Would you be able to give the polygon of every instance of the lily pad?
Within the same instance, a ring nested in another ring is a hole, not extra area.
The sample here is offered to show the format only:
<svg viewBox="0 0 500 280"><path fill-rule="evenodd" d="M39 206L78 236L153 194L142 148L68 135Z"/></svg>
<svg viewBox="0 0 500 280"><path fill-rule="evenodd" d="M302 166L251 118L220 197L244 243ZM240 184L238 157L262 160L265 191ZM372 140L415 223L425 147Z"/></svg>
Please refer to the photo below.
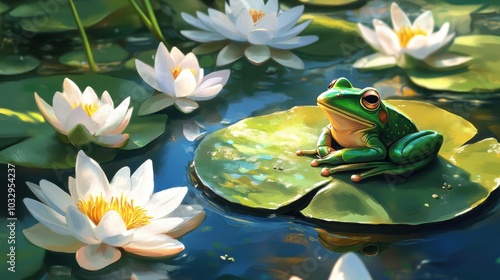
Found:
<svg viewBox="0 0 500 280"><path fill-rule="evenodd" d="M419 70L409 70L408 74L412 82L422 87L434 90L445 90L457 92L484 92L500 90L500 60L497 49L500 48L500 36L484 35L457 36L454 43L448 51L474 57L469 64L468 68L445 72L438 72Z"/></svg>
<svg viewBox="0 0 500 280"><path fill-rule="evenodd" d="M128 52L120 46L116 45L109 46L98 48L91 48L92 53L94 60L97 64L118 64L123 61L128 57ZM84 49L78 51L73 51L65 54L60 57L59 60L62 64L78 67L88 64L88 60Z"/></svg>
<svg viewBox="0 0 500 280"><path fill-rule="evenodd" d="M74 166L76 156L79 149L83 149L91 157L100 162L110 161L119 153L121 149L108 149L93 145L89 145L78 148L60 141L52 127L47 124L39 112L34 100L34 91L51 105L54 93L61 90L63 81L66 76L74 81L82 90L87 86L93 87L99 95L105 90L109 92L116 105L127 97L131 95L131 106L135 108L129 126L123 131L131 136L127 145L121 150L129 150L142 148L165 132L166 115L160 114L150 116L138 117L137 112L140 104L150 95L145 89L134 82L102 75L74 75L60 76L41 77L0 84L0 93L16 93L0 95L0 125L2 129L0 133L0 163L9 163L23 166L43 168L69 168Z"/></svg>
<svg viewBox="0 0 500 280"><path fill-rule="evenodd" d="M23 19L19 22L23 29L32 32L49 33L76 30L77 27L69 4L66 3L46 1L42 3L36 2L19 5L8 13L12 18L18 18ZM113 13L122 9L128 9L132 12L127 1L111 1L89 0L74 0L75 5L81 20L84 27L90 27L100 22Z"/></svg>
<svg viewBox="0 0 500 280"><path fill-rule="evenodd" d="M16 75L25 73L31 71L35 69L40 65L40 61L36 58L30 55L9 55L7 56L0 57L0 75Z"/></svg>
<svg viewBox="0 0 500 280"><path fill-rule="evenodd" d="M308 5L323 6L329 6L333 7L349 5L360 2L364 2L360 0L299 0L300 2Z"/></svg>
<svg viewBox="0 0 500 280"><path fill-rule="evenodd" d="M206 136L201 142L195 154L194 172L200 184L209 191L229 202L261 211L279 213L299 212L309 219L335 222L372 224L422 224L448 220L466 212L482 203L500 183L500 146L494 138L459 147L476 135L476 129L465 119L427 103L412 101L390 100L386 101L411 117L420 129L433 129L444 135L444 142L437 159L423 169L404 176L378 176L356 183L350 181L351 172L337 173L329 177L320 176L321 168L310 167L311 157L294 155L297 149L314 147L321 130L328 122L319 108L310 106L295 107L291 110L258 117L249 118ZM472 157L481 157L482 167Z"/></svg>
<svg viewBox="0 0 500 280"><path fill-rule="evenodd" d="M300 34L301 36L310 35L317 35L319 38L317 42L297 49L298 52L302 52L307 54L323 56L346 56L366 46L366 44L360 37L355 23L319 14L304 14L298 23L308 20L312 20L308 27Z"/></svg>
<svg viewBox="0 0 500 280"><path fill-rule="evenodd" d="M0 14L5 12L9 10L9 6L8 5L4 3L0 3Z"/></svg>

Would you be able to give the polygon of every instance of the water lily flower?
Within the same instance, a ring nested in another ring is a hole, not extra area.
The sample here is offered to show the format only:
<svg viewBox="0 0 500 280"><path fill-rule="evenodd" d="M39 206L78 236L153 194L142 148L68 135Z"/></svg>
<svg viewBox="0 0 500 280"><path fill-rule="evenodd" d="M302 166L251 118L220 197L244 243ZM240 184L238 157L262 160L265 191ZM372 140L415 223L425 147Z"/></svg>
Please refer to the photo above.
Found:
<svg viewBox="0 0 500 280"><path fill-rule="evenodd" d="M222 70L214 72L204 76L204 69L200 67L197 58L192 52L185 55L178 49L174 46L169 53L164 43L159 44L155 57L154 68L139 60L135 60L136 67L139 74L145 82L161 93L155 94L150 98L144 102L139 110L139 115L144 115L156 112L174 104L178 109L184 113L189 113L199 107L197 101L202 101L211 99L218 94L226 83L230 74L230 70Z"/></svg>
<svg viewBox="0 0 500 280"><path fill-rule="evenodd" d="M184 249L184 245L175 238L198 226L204 218L204 213L200 207L185 205L180 205L187 191L186 187L171 188L154 193L153 168L151 160L146 160L131 176L129 167L124 167L117 171L110 182L98 163L80 151L76 158L76 178L70 177L68 182L69 194L47 180L41 180L38 185L27 181L28 186L40 201L25 197L24 203L31 214L39 223L23 231L27 239L35 245L51 251L71 253L76 253L76 260L82 268L93 271L101 269L119 260L122 254L121 250L146 257L164 257L175 256Z"/></svg>
<svg viewBox="0 0 500 280"><path fill-rule="evenodd" d="M451 44L454 37L455 33L448 34L450 27L449 22L444 23L438 31L434 33L434 19L431 11L427 11L418 16L412 24L408 17L396 3L392 3L390 10L393 28L392 29L385 23L378 19L373 20L374 31L360 23L358 25L361 35L364 39L377 53L362 58L355 62L353 66L360 69L381 69L391 67L397 65L403 68L410 68L415 66L415 62L421 61L432 68L436 69L445 68L449 68L461 66L471 60L471 57L460 56L447 53L443 53Z"/></svg>
<svg viewBox="0 0 500 280"><path fill-rule="evenodd" d="M130 135L122 133L128 125L132 114L133 108L129 108L130 102L130 97L125 98L115 109L113 101L107 91L104 91L100 99L96 96L95 90L88 86L82 93L77 85L70 78L65 78L63 82L63 92L56 92L52 99L53 106L48 105L35 91L34 96L37 105L41 113L47 122L58 132L63 135L67 136L69 141L75 145L87 144L93 142L104 147L119 148L127 144Z"/></svg>
<svg viewBox="0 0 500 280"><path fill-rule="evenodd" d="M304 6L297 6L286 11L281 11L277 0L269 0L264 4L263 0L231 0L225 3L225 13L209 8L208 15L197 11L197 17L184 13L180 14L187 23L201 30L182 30L181 32L185 37L198 42L205 43L193 50L196 52L205 53L221 49L218 55L216 65L225 65L235 61L244 55L252 63L258 65L264 63L270 58L283 65L292 68L303 69L304 65L301 59L288 50L308 45L318 40L317 36L313 35L307 36L296 36L310 24L309 20L295 26L302 15ZM215 44L212 42L221 42Z"/></svg>

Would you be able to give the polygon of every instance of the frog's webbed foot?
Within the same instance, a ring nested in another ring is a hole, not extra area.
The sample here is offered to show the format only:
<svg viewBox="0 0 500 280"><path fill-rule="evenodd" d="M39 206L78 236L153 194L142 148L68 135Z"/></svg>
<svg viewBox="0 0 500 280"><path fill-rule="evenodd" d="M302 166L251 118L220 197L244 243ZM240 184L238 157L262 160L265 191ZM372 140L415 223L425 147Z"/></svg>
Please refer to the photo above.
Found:
<svg viewBox="0 0 500 280"><path fill-rule="evenodd" d="M335 149L331 147L327 146L320 146L315 149L305 150L297 150L296 153L297 156L310 155L317 155L320 157L324 157L335 151Z"/></svg>

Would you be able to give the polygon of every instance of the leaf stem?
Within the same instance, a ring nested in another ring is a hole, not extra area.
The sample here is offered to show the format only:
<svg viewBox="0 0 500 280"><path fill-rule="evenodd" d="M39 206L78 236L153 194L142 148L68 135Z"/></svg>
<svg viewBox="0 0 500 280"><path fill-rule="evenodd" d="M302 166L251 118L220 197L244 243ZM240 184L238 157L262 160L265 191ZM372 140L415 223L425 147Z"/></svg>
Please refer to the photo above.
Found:
<svg viewBox="0 0 500 280"><path fill-rule="evenodd" d="M128 0L131 5L137 13L143 22L146 27L151 31L153 26L152 26L151 22L141 9L137 3L133 0Z"/></svg>
<svg viewBox="0 0 500 280"><path fill-rule="evenodd" d="M143 4L145 5L146 9L147 12L152 25L152 29L150 29L157 38L161 41L167 46L166 40L165 39L162 33L154 13L154 10L149 0L143 0Z"/></svg>
<svg viewBox="0 0 500 280"><path fill-rule="evenodd" d="M80 32L82 38L86 53L90 69L94 72L97 72L97 67L94 60L90 47L90 46L85 30L77 12L76 8L74 4L73 0L69 0L69 3L76 23Z"/></svg>

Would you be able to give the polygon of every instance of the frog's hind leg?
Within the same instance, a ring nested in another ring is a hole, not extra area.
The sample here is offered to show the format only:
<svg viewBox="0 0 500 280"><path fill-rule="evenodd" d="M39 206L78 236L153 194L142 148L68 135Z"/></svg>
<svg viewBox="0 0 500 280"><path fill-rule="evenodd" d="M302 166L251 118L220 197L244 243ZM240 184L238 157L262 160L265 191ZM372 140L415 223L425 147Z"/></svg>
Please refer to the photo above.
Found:
<svg viewBox="0 0 500 280"><path fill-rule="evenodd" d="M371 169L359 174L353 174L350 179L354 182L358 182L366 178L374 176L383 174L394 175L398 175L414 171L418 169L422 168L431 162L435 157L427 157L420 161L412 163L400 165L391 163L389 163L386 165L381 165L372 169Z"/></svg>
<svg viewBox="0 0 500 280"><path fill-rule="evenodd" d="M328 176L334 173L346 171L358 170L363 169L371 169L361 174L355 174L350 177L353 182L359 182L363 178L369 177L385 173L387 173L388 170L397 169L399 168L399 166L390 162L385 162L387 161L382 162L376 161L378 162L371 162L348 164L342 165L331 168L326 168L326 167L322 169L322 176ZM357 177L360 180L356 180ZM359 176L363 175L363 177Z"/></svg>

